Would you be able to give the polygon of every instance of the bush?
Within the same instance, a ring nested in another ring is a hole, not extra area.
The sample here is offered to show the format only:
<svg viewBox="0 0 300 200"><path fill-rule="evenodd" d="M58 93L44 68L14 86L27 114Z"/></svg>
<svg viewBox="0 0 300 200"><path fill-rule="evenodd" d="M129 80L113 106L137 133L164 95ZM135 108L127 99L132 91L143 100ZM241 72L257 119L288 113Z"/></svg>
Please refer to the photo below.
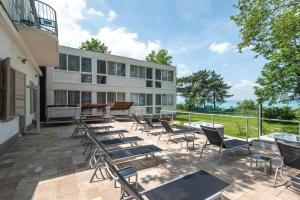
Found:
<svg viewBox="0 0 300 200"><path fill-rule="evenodd" d="M263 111L263 117L265 118L280 119L291 120L296 118L296 116L293 110L289 107L284 107L280 108L276 107L271 107L273 108L264 108Z"/></svg>

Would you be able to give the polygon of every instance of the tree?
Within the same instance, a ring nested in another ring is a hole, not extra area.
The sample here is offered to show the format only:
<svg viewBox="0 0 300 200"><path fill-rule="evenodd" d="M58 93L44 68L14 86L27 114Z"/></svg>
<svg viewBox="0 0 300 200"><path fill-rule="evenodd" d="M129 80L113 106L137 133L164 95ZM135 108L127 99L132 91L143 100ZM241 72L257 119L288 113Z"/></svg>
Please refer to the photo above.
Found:
<svg viewBox="0 0 300 200"><path fill-rule="evenodd" d="M179 95L183 96L186 100L186 104L187 110L191 110L195 104L202 104L205 110L207 103L211 103L214 105L214 109L216 109L216 104L221 104L225 102L225 99L232 96L228 94L228 90L231 88L224 82L223 78L214 71L205 70L201 70L188 76L177 79L177 91Z"/></svg>
<svg viewBox="0 0 300 200"><path fill-rule="evenodd" d="M152 62L160 64L171 65L172 63L172 56L170 55L168 50L166 49L160 49L157 53L153 50L147 55L146 59L148 62Z"/></svg>
<svg viewBox="0 0 300 200"><path fill-rule="evenodd" d="M242 111L247 110L256 110L257 108L257 104L252 100L244 100L242 101L237 103L237 105L236 109L239 110L244 110Z"/></svg>
<svg viewBox="0 0 300 200"><path fill-rule="evenodd" d="M104 42L103 44L100 40L93 38L90 39L92 40L86 40L86 41L81 43L80 49L85 50L93 51L106 54L110 54L111 52L112 51L108 51L108 47L107 47Z"/></svg>
<svg viewBox="0 0 300 200"><path fill-rule="evenodd" d="M258 101L261 103L268 100L270 104L278 102L288 103L295 100L300 102L300 17L300 0L238 0L235 6L239 11L239 14L230 17L240 28L240 32L242 40L238 45L239 51L247 47L251 47L253 51L257 53L256 57L262 55L268 62L265 64L260 76L257 81L258 85L255 88L255 93L258 97Z"/></svg>

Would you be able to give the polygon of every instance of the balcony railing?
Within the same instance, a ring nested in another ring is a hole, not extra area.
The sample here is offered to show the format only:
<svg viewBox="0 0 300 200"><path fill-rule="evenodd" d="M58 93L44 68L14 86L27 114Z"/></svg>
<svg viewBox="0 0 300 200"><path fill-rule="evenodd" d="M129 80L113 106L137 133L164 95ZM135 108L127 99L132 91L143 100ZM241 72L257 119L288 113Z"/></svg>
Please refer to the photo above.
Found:
<svg viewBox="0 0 300 200"><path fill-rule="evenodd" d="M56 12L52 7L45 3L37 0L0 0L1 4L3 5L12 21L15 23L19 23L42 30L46 31L57 36L58 33L57 22Z"/></svg>

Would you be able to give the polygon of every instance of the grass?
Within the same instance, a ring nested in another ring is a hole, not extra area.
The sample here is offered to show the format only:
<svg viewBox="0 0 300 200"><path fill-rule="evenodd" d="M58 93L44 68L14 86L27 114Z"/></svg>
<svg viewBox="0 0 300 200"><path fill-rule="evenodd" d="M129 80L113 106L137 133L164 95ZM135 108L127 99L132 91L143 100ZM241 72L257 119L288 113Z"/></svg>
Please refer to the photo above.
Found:
<svg viewBox="0 0 300 200"><path fill-rule="evenodd" d="M219 123L224 125L224 131L226 135L242 138L246 138L246 119L241 117L241 118L232 117L228 116L214 116L214 122ZM273 122L267 121L263 121L263 134L269 134L273 132L285 132L297 134L299 133L299 124L295 123ZM252 137L254 138L258 136L258 122L257 118L253 119L248 119L248 137ZM212 122L212 116L198 113L200 114L191 114L191 122L197 121L208 122ZM176 113L176 118L175 122L179 123L182 125L190 120L188 114L182 113Z"/></svg>

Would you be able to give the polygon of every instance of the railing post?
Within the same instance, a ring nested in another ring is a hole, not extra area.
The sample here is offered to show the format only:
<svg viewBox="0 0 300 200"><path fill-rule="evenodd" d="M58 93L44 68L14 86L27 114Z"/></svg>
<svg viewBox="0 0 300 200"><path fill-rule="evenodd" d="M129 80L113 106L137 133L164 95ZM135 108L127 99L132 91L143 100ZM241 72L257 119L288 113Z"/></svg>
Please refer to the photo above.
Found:
<svg viewBox="0 0 300 200"><path fill-rule="evenodd" d="M212 115L212 126L214 129L214 115Z"/></svg>
<svg viewBox="0 0 300 200"><path fill-rule="evenodd" d="M300 135L300 120L299 122L299 137Z"/></svg>
<svg viewBox="0 0 300 200"><path fill-rule="evenodd" d="M189 124L191 127L191 113L190 112L188 113L189 117L188 115L189 120Z"/></svg>
<svg viewBox="0 0 300 200"><path fill-rule="evenodd" d="M246 119L246 140L248 143L248 138L249 124L249 120L247 116Z"/></svg>

